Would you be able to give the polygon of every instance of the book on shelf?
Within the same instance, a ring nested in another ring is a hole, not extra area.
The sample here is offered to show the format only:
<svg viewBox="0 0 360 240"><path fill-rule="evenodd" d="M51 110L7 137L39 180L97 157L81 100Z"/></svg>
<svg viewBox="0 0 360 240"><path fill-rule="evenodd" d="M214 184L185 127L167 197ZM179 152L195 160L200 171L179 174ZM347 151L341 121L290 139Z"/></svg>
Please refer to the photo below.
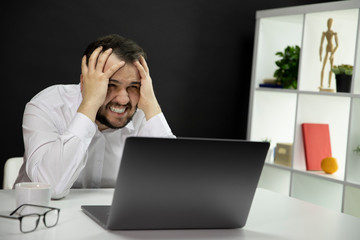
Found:
<svg viewBox="0 0 360 240"><path fill-rule="evenodd" d="M282 85L267 83L261 83L263 84L259 84L259 87L274 88L283 88Z"/></svg>
<svg viewBox="0 0 360 240"><path fill-rule="evenodd" d="M324 158L328 157L332 157L331 145L329 128L329 124L313 123L303 123L302 126L303 142L306 162L306 166L307 170L321 170L321 162Z"/></svg>
<svg viewBox="0 0 360 240"><path fill-rule="evenodd" d="M263 80L263 83L261 83L260 82L259 87L274 88L282 88L282 85L279 84L275 78L267 78Z"/></svg>

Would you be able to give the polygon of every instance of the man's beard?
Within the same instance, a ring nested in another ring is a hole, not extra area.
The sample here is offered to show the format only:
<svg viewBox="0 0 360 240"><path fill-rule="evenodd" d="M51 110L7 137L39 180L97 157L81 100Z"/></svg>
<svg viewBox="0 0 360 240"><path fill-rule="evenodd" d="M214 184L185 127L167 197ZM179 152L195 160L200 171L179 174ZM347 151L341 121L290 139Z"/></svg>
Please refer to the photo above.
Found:
<svg viewBox="0 0 360 240"><path fill-rule="evenodd" d="M120 129L125 127L128 123L132 121L133 117L135 114L137 110L137 105L133 114L127 118L127 120L124 125L119 126L115 126L111 123L109 121L104 114L101 114L101 108L99 109L97 113L96 118L97 121L111 129ZM107 105L106 108L108 107ZM130 105L129 107L131 107Z"/></svg>

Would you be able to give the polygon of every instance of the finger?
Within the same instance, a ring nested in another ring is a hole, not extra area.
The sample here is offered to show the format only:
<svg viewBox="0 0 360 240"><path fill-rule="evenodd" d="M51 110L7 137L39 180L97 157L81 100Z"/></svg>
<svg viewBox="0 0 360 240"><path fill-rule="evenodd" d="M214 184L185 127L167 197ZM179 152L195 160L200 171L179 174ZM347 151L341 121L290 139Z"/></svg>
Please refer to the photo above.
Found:
<svg viewBox="0 0 360 240"><path fill-rule="evenodd" d="M97 70L102 72L104 68L104 66L112 51L112 49L110 48L105 51L101 53L100 54L98 58L96 66L96 70Z"/></svg>
<svg viewBox="0 0 360 240"><path fill-rule="evenodd" d="M139 72L141 79L145 79L146 77L146 72L144 66L143 68L143 64L142 66L139 61L135 61L134 64L137 68Z"/></svg>
<svg viewBox="0 0 360 240"><path fill-rule="evenodd" d="M141 64L144 68L147 73L149 73L149 69L146 61L144 57L142 56L141 55L139 60Z"/></svg>
<svg viewBox="0 0 360 240"><path fill-rule="evenodd" d="M88 67L90 70L95 69L98 57L100 52L101 52L102 48L102 46L101 46L97 48L96 48L91 55L89 59L88 66Z"/></svg>
<svg viewBox="0 0 360 240"><path fill-rule="evenodd" d="M105 73L106 77L109 78L117 71L125 65L125 61L121 61L113 65L109 68L107 70Z"/></svg>
<svg viewBox="0 0 360 240"><path fill-rule="evenodd" d="M86 55L84 55L82 59L81 68L81 70L82 74L86 74L88 70L88 68L86 62Z"/></svg>

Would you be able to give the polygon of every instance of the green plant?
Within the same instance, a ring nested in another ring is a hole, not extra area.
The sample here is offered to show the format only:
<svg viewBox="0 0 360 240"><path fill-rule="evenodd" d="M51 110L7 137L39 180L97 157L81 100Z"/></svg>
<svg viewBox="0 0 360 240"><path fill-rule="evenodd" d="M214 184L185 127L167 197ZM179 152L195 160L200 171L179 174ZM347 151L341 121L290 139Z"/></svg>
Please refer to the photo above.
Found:
<svg viewBox="0 0 360 240"><path fill-rule="evenodd" d="M297 87L297 82L298 70L300 54L300 47L296 45L297 46L287 46L284 51L285 52L276 52L277 57L278 56L282 58L274 63L279 67L274 73L274 77L278 80L276 81L281 84L284 88L289 88L296 89Z"/></svg>
<svg viewBox="0 0 360 240"><path fill-rule="evenodd" d="M358 154L360 154L360 145L358 145L353 151Z"/></svg>
<svg viewBox="0 0 360 240"><path fill-rule="evenodd" d="M354 66L350 65L343 64L338 66L333 66L333 68L331 70L334 74L339 75L339 74L352 75L353 67Z"/></svg>

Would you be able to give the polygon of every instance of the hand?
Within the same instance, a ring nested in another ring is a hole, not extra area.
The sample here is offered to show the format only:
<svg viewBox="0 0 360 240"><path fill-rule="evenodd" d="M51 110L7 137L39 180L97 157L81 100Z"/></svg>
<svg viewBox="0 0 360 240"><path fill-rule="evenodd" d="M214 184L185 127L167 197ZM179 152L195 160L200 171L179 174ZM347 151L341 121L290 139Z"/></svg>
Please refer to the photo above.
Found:
<svg viewBox="0 0 360 240"><path fill-rule="evenodd" d="M145 60L143 56L141 56L139 60L135 62L134 63L134 64L137 68L139 72L141 80L140 97L138 104L138 106L145 114L146 119L148 120L154 116L160 113L161 113L161 109L158 103L153 89L152 80L150 76L149 69Z"/></svg>
<svg viewBox="0 0 360 240"><path fill-rule="evenodd" d="M81 87L82 95L83 99L78 111L84 114L89 117L93 121L95 121L96 114L98 110L105 100L108 88L109 78L125 64L125 62L121 61L115 64L110 67L104 72L104 67L113 49L109 49L101 53L102 47L98 47L91 55L89 59L88 64L86 64L86 56L82 57L81 71L82 69L81 80Z"/></svg>

